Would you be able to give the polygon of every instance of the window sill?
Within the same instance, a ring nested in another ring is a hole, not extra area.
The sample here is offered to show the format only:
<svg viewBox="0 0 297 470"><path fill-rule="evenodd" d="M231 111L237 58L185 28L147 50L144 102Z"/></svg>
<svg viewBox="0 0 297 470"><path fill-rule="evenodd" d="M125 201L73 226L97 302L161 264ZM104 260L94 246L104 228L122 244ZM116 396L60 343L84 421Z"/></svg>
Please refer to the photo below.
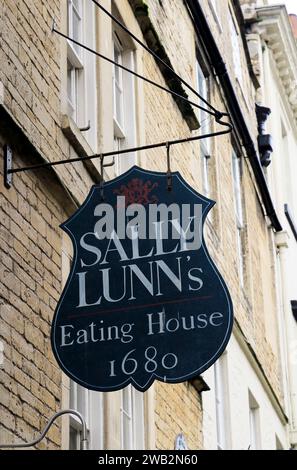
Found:
<svg viewBox="0 0 297 470"><path fill-rule="evenodd" d="M92 149L73 120L66 114L62 115L61 126L62 131L75 151L80 157L84 157L89 156L94 154ZM97 184L101 179L100 173L96 166L92 160L87 160L82 162L87 169L93 179Z"/></svg>
<svg viewBox="0 0 297 470"><path fill-rule="evenodd" d="M121 139L125 139L125 134L122 127L121 126L115 117L113 118L114 126L114 133L115 137Z"/></svg>
<svg viewBox="0 0 297 470"><path fill-rule="evenodd" d="M81 69L83 68L83 64L82 60L77 53L74 48L72 43L68 40L67 41L67 55L68 59L72 65L76 68Z"/></svg>

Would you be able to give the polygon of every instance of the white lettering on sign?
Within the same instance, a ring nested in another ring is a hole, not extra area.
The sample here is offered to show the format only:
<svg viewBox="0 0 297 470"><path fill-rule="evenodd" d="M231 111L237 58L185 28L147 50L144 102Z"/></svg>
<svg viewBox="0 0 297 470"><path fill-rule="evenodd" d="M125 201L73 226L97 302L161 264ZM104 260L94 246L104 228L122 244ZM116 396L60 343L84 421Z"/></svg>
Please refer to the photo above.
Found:
<svg viewBox="0 0 297 470"><path fill-rule="evenodd" d="M202 313L196 315L184 316L179 315L175 317L169 316L164 309L159 312L146 314L147 323L144 327L144 335L151 336L158 335L171 334L182 330L186 332L196 329L214 328L219 327L223 324L223 316L222 312ZM121 325L106 325L102 319L98 325L94 322L90 323L87 328L76 330L73 324L69 324L60 326L61 334L61 347L69 347L91 343L115 341L119 341L125 344L131 343L134 339L133 331L134 323L125 323ZM116 377L119 369L127 376L132 375L138 370L140 366L139 361L147 373L152 373L158 369L161 365L165 371L173 369L178 365L178 356L171 352L159 355L156 347L150 346L144 350L142 361L139 358L139 353L135 348L131 350L124 356L122 360L113 360L108 362L108 371L109 377Z"/></svg>
<svg viewBox="0 0 297 470"><path fill-rule="evenodd" d="M160 334L165 332L172 333L182 329L186 331L197 329L203 329L209 326L218 327L222 325L222 321L223 317L222 313L216 312L209 314L205 314L191 315L186 317L182 316L171 318L167 320L166 317L165 309L162 310L164 311L153 314L154 313L147 314L148 320L148 335Z"/></svg>
<svg viewBox="0 0 297 470"><path fill-rule="evenodd" d="M61 347L71 346L75 343L78 344L93 343L118 340L123 343L130 343L134 338L132 334L134 323L125 323L121 325L112 325L106 326L102 319L98 325L93 322L89 324L87 328L76 331L74 325L70 324L60 326L61 332ZM204 329L208 327L220 327L223 323L223 316L222 312L204 313L193 315L172 317L168 318L164 309L160 312L147 314L147 327L144 333L149 336L168 333L174 333L179 330L189 331L196 329Z"/></svg>
<svg viewBox="0 0 297 470"><path fill-rule="evenodd" d="M172 263L175 267L171 267L163 260L149 261L147 264L147 273L143 268L141 269L135 264L131 264L117 267L116 274L118 280L116 294L111 292L111 280L115 273L111 268L98 269L96 276L98 280L98 296L94 299L87 298L88 284L87 286L88 276L93 282L96 273L85 271L77 273L78 279L78 303L77 308L83 308L97 305L101 305L103 301L111 303L117 303L126 300L132 301L137 299L136 294L138 287L134 287L135 281L139 281L145 289L152 297L165 295L169 285L173 285L178 292L187 291L199 291L203 286L203 281L201 277L203 273L202 268L190 268L185 277L183 274L187 264L191 261L191 256L187 256L183 258L178 256Z"/></svg>
<svg viewBox="0 0 297 470"><path fill-rule="evenodd" d="M177 366L178 362L177 354L172 353L168 353L160 357L158 357L157 349L151 345L150 347L146 348L144 352L144 369L147 373L151 374L155 372L158 367L160 362L163 368L168 370L173 369ZM138 361L132 356L136 349L133 349L126 354L121 363L121 368L122 372L126 375L131 375L135 373L139 366ZM116 361L114 360L109 362L110 366L110 377L115 377L116 375L115 369L116 365ZM139 358L139 354L137 357Z"/></svg>
<svg viewBox="0 0 297 470"><path fill-rule="evenodd" d="M133 205L125 208L125 198L119 197L117 203L118 221L115 229L114 208L108 204L100 204L94 208L94 216L101 218L94 224L94 232L88 231L81 236L79 242L81 249L79 264L82 270L75 273L78 284L78 294L77 309L127 301L137 301L137 293L142 296L142 289L139 289L139 283L151 297L166 295L168 291L174 289L176 293L199 291L204 285L202 269L194 265L190 255L189 249L199 250L201 243L201 224L202 214L201 203L194 206L194 215L191 215L191 205L183 204L181 212L179 207L176 203L169 206L163 204L157 205L153 204L149 206L148 228L145 214L147 209L141 205ZM122 234L121 223L127 228L127 233ZM118 280L116 289L112 280L115 276ZM139 267L138 261L150 258ZM88 287L92 281L92 290ZM102 246L102 239L107 240ZM137 217L131 218L137 213ZM148 239L152 240L148 245Z"/></svg>
<svg viewBox="0 0 297 470"><path fill-rule="evenodd" d="M61 332L61 347L72 346L74 343L79 344L93 343L117 340L119 340L123 343L129 343L133 340L133 336L131 334L134 324L132 323L126 323L120 326L116 325L108 326L104 326L104 322L102 319L99 326L93 322L89 324L87 328L75 331L74 325L70 324L60 326Z"/></svg>

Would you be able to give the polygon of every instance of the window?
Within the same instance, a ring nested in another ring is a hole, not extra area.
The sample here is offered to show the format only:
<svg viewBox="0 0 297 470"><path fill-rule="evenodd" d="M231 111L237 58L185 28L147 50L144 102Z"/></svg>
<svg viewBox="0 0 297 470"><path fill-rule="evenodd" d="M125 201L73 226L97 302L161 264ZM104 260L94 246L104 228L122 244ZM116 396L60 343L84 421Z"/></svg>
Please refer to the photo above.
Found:
<svg viewBox="0 0 297 470"><path fill-rule="evenodd" d="M138 391L130 385L121 391L121 444L123 450L143 450L145 447L144 424L144 394Z"/></svg>
<svg viewBox="0 0 297 470"><path fill-rule="evenodd" d="M86 421L88 435L89 447L90 450L99 450L103 448L103 397L102 393L90 391L70 380L70 396L69 405L71 409L75 409L82 414ZM82 425L79 419L71 415L69 423L69 449L75 450L80 448Z"/></svg>
<svg viewBox="0 0 297 470"><path fill-rule="evenodd" d="M212 12L214 18L218 26L220 32L222 32L222 28L221 23L219 18L218 9L218 4L217 0L209 0L209 5Z"/></svg>
<svg viewBox="0 0 297 470"><path fill-rule="evenodd" d="M96 140L97 138L96 130L97 126L96 111L96 63L95 56L70 41L67 41L67 92L68 114L73 120L79 128L84 128L89 127L89 130L84 131L84 135L95 152L97 144ZM89 2L84 2L81 0L68 0L68 36L81 43L86 45L95 50L95 23L94 6Z"/></svg>
<svg viewBox="0 0 297 470"><path fill-rule="evenodd" d="M236 234L238 265L238 269L240 284L242 288L244 285L244 221L243 212L242 193L241 172L242 174L241 164L241 160L233 149L232 156L232 163L233 185L235 206L236 228Z"/></svg>
<svg viewBox="0 0 297 470"><path fill-rule="evenodd" d="M233 57L233 64L235 76L238 80L241 85L242 83L242 67L241 62L240 39L240 35L235 20L230 10L229 12L229 25L231 37L231 41Z"/></svg>
<svg viewBox="0 0 297 470"><path fill-rule="evenodd" d="M113 109L115 128L115 136L119 138L124 138L125 136L123 131L124 127L124 122L123 109L124 105L123 94L123 70L115 65L113 68ZM116 64L123 65L123 57L122 50L119 39L118 39L116 34L114 34L113 43L113 52L114 56L113 58Z"/></svg>
<svg viewBox="0 0 297 470"><path fill-rule="evenodd" d="M88 433L89 435L89 416L90 408L89 391L77 384L73 381L70 381L70 408L80 412L85 419L87 424ZM70 427L69 446L70 450L80 449L80 440L82 428L82 425L79 419L75 416L71 416L70 421Z"/></svg>
<svg viewBox="0 0 297 470"><path fill-rule="evenodd" d="M79 112L83 111L80 107L80 98L83 93L83 83L84 79L83 66L83 50L78 46L69 41L67 42L67 81L68 103L68 113L77 123L79 119ZM81 0L68 0L68 36L79 42L83 43L83 32L82 9L82 4Z"/></svg>
<svg viewBox="0 0 297 470"><path fill-rule="evenodd" d="M211 7L216 14L217 12L217 0L209 0L209 2L211 5Z"/></svg>
<svg viewBox="0 0 297 470"><path fill-rule="evenodd" d="M82 39L82 0L68 0L68 35L80 43ZM72 43L71 47L73 48L78 56L80 56L81 50L78 45Z"/></svg>
<svg viewBox="0 0 297 470"><path fill-rule="evenodd" d="M284 448L278 436L276 434L275 437L276 450L284 450Z"/></svg>
<svg viewBox="0 0 297 470"><path fill-rule="evenodd" d="M252 394L249 391L249 420L250 438L249 449L252 450L258 450L261 448L260 443L260 437L259 414L259 406Z"/></svg>
<svg viewBox="0 0 297 470"><path fill-rule="evenodd" d="M211 139L204 139L200 141L201 167L202 171L203 193L206 197L210 197L211 190L210 185L210 174L209 170L210 156L210 147ZM197 90L201 97L208 101L210 96L209 83L209 79L203 71L201 66L197 59L196 63L197 75ZM206 134L211 132L210 125L210 115L203 110L199 110L199 120L201 127L201 133ZM203 102L201 102L201 106L204 106Z"/></svg>
<svg viewBox="0 0 297 470"><path fill-rule="evenodd" d="M284 195L287 201L291 201L294 196L294 189L295 184L294 171L292 171L292 168L290 156L290 152L291 152L288 132L286 126L281 119L281 129L282 139L280 151L283 156L282 164L283 172L286 183L284 189L285 194Z"/></svg>
<svg viewBox="0 0 297 470"><path fill-rule="evenodd" d="M216 420L217 438L217 446L219 450L226 450L230 445L229 405L228 392L227 369L227 355L225 352L214 365L215 389Z"/></svg>
<svg viewBox="0 0 297 470"><path fill-rule="evenodd" d="M114 138L114 146L115 150L121 150L127 147L132 147L136 145L136 112L135 81L133 76L115 65L113 68L113 116ZM114 29L113 36L113 58L116 64L122 65L132 70L135 70L134 52L129 45L125 44L121 39L120 33ZM121 156L116 159L116 173L119 174L126 170L135 163L136 155L132 153L128 155Z"/></svg>

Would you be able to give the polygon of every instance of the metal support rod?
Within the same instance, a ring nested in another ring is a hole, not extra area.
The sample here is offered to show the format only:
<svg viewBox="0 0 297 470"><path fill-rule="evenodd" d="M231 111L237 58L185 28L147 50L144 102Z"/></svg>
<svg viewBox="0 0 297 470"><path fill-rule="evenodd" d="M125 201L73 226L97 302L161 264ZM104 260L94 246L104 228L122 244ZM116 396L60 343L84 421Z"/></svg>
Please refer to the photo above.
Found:
<svg viewBox="0 0 297 470"><path fill-rule="evenodd" d="M228 134L233 131L233 127L231 123L225 122L220 119L216 119L217 123L224 126L229 128L223 131L220 131L199 136L191 137L158 143L154 144L150 144L138 147L130 148L119 150L114 150L110 152L98 154L93 155L84 157L79 157L70 159L44 163L30 166L22 168L18 168L7 170L7 175L20 172L32 170L61 165L73 163L81 161L86 161L103 157L108 157L116 155L121 155L134 152L158 148L180 144L223 135ZM226 112L223 116L229 116Z"/></svg>
<svg viewBox="0 0 297 470"><path fill-rule="evenodd" d="M59 417L66 414L70 414L75 416L81 421L82 425L81 448L81 450L87 450L88 446L87 431L86 422L82 414L75 410L70 409L66 409L58 412L51 418L38 438L33 441L29 443L9 444L0 444L0 448L4 449L21 448L25 448L34 446L37 444L45 437L55 420Z"/></svg>

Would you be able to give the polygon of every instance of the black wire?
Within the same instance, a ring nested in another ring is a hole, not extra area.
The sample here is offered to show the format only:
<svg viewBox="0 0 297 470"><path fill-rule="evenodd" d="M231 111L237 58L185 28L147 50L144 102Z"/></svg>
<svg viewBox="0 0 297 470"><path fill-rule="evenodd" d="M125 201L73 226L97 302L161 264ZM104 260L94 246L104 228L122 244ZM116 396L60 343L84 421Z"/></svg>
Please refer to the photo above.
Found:
<svg viewBox="0 0 297 470"><path fill-rule="evenodd" d="M174 76L190 90L203 102L208 106L216 113L219 113L216 109L192 87L172 69L169 65L152 50L138 38L125 26L96 0L92 0L93 3L107 15L121 28L129 35L140 45L150 54L158 61L162 63L171 73Z"/></svg>
<svg viewBox="0 0 297 470"><path fill-rule="evenodd" d="M204 108L189 100L183 96L153 81L122 65L117 63L113 60L92 49L57 30L53 26L52 31L86 50L94 54L102 59L131 74L168 93L176 97L207 113L213 116L217 117L221 117L225 113L215 112L209 111L208 109Z"/></svg>

